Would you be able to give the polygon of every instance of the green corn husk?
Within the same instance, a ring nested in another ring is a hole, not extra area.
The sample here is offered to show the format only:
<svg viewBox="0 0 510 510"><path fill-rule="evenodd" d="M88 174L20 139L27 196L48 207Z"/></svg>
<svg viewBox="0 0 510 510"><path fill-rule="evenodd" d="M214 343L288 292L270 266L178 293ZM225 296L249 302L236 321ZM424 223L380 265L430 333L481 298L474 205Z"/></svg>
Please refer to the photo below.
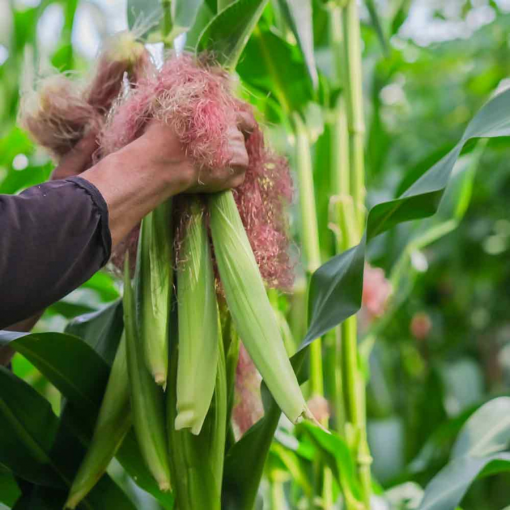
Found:
<svg viewBox="0 0 510 510"><path fill-rule="evenodd" d="M209 199L210 225L216 259L228 306L239 335L271 393L282 410L293 423L297 423L303 416L310 417L304 398L286 352L276 317L270 303L254 256L236 205L232 193L227 191L213 195Z"/></svg>
<svg viewBox="0 0 510 510"><path fill-rule="evenodd" d="M227 421L227 381L224 350L220 334L218 341L218 368L216 372L215 390L212 401L201 431L199 435L194 435L188 430L177 430L172 426L176 417L176 405L177 395L176 391L177 369L177 347L172 353L170 359L169 384L167 410L169 415L167 419L169 442L172 453L171 460L172 477L175 482L176 507L180 510L195 510L200 509L221 510L221 494L223 475Z"/></svg>
<svg viewBox="0 0 510 510"><path fill-rule="evenodd" d="M144 348L145 361L157 384L166 386L168 366L168 336L170 301L172 284L172 241L170 221L171 217L171 201L169 200L160 205L143 219L140 234L141 249L139 251L139 272L136 289L137 297L137 319L141 338Z"/></svg>
<svg viewBox="0 0 510 510"><path fill-rule="evenodd" d="M162 491L167 491L171 489L167 442L165 428L164 394L162 389L156 385L144 362L143 348L139 338L135 316L135 306L130 277L129 262L129 255L127 252L124 268L124 317L128 374L133 425L143 458Z"/></svg>
<svg viewBox="0 0 510 510"><path fill-rule="evenodd" d="M125 335L123 334L117 351L99 413L90 445L72 484L65 508L74 509L96 484L104 473L123 441L132 424L128 382Z"/></svg>
<svg viewBox="0 0 510 510"><path fill-rule="evenodd" d="M218 362L219 328L214 275L205 222L203 205L194 196L190 201L189 213L190 217L186 227L186 234L183 242L181 255L182 261L177 272L179 341L177 379L177 416L175 422L175 429L190 428L193 434L199 434L211 403L214 390Z"/></svg>

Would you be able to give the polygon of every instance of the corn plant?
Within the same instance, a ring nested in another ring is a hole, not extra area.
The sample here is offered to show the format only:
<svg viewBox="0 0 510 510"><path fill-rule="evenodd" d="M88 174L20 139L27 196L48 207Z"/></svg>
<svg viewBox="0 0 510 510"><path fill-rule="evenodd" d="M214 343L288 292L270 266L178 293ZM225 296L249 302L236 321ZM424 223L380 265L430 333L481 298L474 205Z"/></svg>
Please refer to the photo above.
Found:
<svg viewBox="0 0 510 510"><path fill-rule="evenodd" d="M456 144L426 167L404 176L393 199L367 203L367 163L366 102L360 5L366 9L383 54L392 51L375 2L350 0L308 1L283 0L151 1L129 0L126 8L131 28L144 27L143 41L209 55L227 72L239 78L238 97L250 100L267 120L270 137L291 160L297 205L289 212L298 253L294 288L286 294L267 289L231 190L206 197L186 196L178 208L169 200L142 220L134 278L126 255L122 300L71 323L65 333L0 333L0 345L9 345L35 365L65 398L58 418L42 396L8 370L0 367L0 473L11 508L141 508L125 490L135 484L151 495L161 508L194 509L313 508L359 510L374 508L381 491L373 477L367 429L367 386L370 378L369 361L374 345L412 289L414 276L411 255L456 228L467 210L475 171L488 139L510 136L510 91L493 95L473 118ZM481 407L465 423L452 450L451 461L427 485L419 509L455 509L476 476L510 470L508 399L500 396ZM412 221L418 224L388 277L392 290L384 314L360 333L360 316L368 249L401 224ZM262 416L241 434L236 428L236 371L241 341L261 376ZM177 218L184 233L176 256L173 249ZM118 466L131 482L117 485L112 466ZM401 2L392 23L397 24L407 2ZM327 66L317 65L319 54L327 57Z"/></svg>

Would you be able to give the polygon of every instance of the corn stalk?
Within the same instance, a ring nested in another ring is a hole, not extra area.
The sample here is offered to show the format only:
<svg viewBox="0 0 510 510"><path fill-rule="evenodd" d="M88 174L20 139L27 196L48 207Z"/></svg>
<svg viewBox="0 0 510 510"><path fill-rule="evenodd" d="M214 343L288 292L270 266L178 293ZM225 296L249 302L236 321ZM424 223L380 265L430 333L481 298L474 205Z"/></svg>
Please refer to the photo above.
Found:
<svg viewBox="0 0 510 510"><path fill-rule="evenodd" d="M337 246L338 253L345 251L359 243L365 220L364 149L364 124L360 35L358 8L355 0L348 0L345 5L333 4L329 8L330 44L334 58L336 78L342 89L341 95L334 106L331 130L332 136L332 154L331 163L332 175L333 207L339 232ZM363 501L366 508L370 509L371 479L370 468L371 462L366 433L365 396L365 382L358 363L357 326L357 316L353 316L342 322L337 356L341 370L344 424L343 431L356 461L358 474L361 484Z"/></svg>

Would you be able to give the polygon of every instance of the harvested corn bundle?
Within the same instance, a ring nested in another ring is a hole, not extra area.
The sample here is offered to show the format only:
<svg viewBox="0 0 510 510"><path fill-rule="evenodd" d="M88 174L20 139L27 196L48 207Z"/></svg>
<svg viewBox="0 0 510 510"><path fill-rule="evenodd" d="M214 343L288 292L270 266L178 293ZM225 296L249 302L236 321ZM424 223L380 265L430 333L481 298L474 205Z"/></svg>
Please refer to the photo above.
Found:
<svg viewBox="0 0 510 510"><path fill-rule="evenodd" d="M276 157L265 149L261 132L258 127L248 140L247 146L250 162L245 183L236 190L237 203L230 192L219 193L208 199L211 232L215 257L223 290L236 327L247 349L277 402L291 421L296 422L307 413L307 408L283 344L278 324L264 288L263 277L272 286L285 285L290 281L290 265L286 250L287 241L283 210L290 195L291 186L287 167L283 159ZM221 69L202 64L189 56L171 57L156 76L143 80L130 96L117 106L101 136L101 145L105 154L118 150L141 135L150 120L155 119L172 126L188 154L204 173L214 167L228 167L230 157L227 134L230 127L236 124L237 113L249 111L249 107L233 96L228 75Z"/></svg>

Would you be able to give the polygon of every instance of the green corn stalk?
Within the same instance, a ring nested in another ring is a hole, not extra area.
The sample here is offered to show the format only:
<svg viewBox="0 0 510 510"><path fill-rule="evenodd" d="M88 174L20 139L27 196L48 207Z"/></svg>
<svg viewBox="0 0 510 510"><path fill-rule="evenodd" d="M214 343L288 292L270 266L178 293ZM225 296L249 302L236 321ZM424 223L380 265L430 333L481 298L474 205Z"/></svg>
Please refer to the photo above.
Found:
<svg viewBox="0 0 510 510"><path fill-rule="evenodd" d="M270 303L253 253L231 191L209 196L210 225L216 259L228 306L237 330L252 359L260 372L277 403L290 420L295 423L305 416L311 417L285 349L278 322Z"/></svg>
<svg viewBox="0 0 510 510"><path fill-rule="evenodd" d="M172 282L172 241L170 220L171 216L171 201L166 201L145 217L142 222L140 237L141 248L139 252L139 271L136 289L137 297L137 318L140 334L144 349L145 361L157 384L166 386L168 366L168 332L170 301Z"/></svg>
<svg viewBox="0 0 510 510"><path fill-rule="evenodd" d="M165 430L165 422L163 392L161 388L156 385L144 362L144 355L138 332L135 315L135 305L129 270L129 253L127 253L124 268L124 317L130 396L134 428L143 458L162 491L170 491L170 472L168 458L168 451ZM137 277L139 273L140 264L137 265ZM141 242L138 247L140 252Z"/></svg>
<svg viewBox="0 0 510 510"><path fill-rule="evenodd" d="M175 429L190 428L193 434L199 434L210 406L214 390L218 361L218 352L220 335L215 287L215 281L204 215L204 209L198 198L192 196L189 207L189 218L180 256L181 260L177 273L179 341L177 378L177 416L175 422Z"/></svg>
<svg viewBox="0 0 510 510"><path fill-rule="evenodd" d="M106 470L111 460L115 455L132 424L128 382L125 335L123 335L117 351L101 406L90 445L72 484L65 508L74 509L97 483Z"/></svg>
<svg viewBox="0 0 510 510"><path fill-rule="evenodd" d="M200 434L194 435L188 430L176 430L173 424L176 418L176 411L177 396L176 387L178 363L176 348L171 352L169 378L170 384L167 393L167 418L169 443L172 452L171 459L172 478L175 482L176 505L179 510L194 510L201 508L212 510L221 510L221 495L225 449L228 408L227 397L227 377L225 357L221 333L218 337L218 366L216 372L216 377L214 395Z"/></svg>

